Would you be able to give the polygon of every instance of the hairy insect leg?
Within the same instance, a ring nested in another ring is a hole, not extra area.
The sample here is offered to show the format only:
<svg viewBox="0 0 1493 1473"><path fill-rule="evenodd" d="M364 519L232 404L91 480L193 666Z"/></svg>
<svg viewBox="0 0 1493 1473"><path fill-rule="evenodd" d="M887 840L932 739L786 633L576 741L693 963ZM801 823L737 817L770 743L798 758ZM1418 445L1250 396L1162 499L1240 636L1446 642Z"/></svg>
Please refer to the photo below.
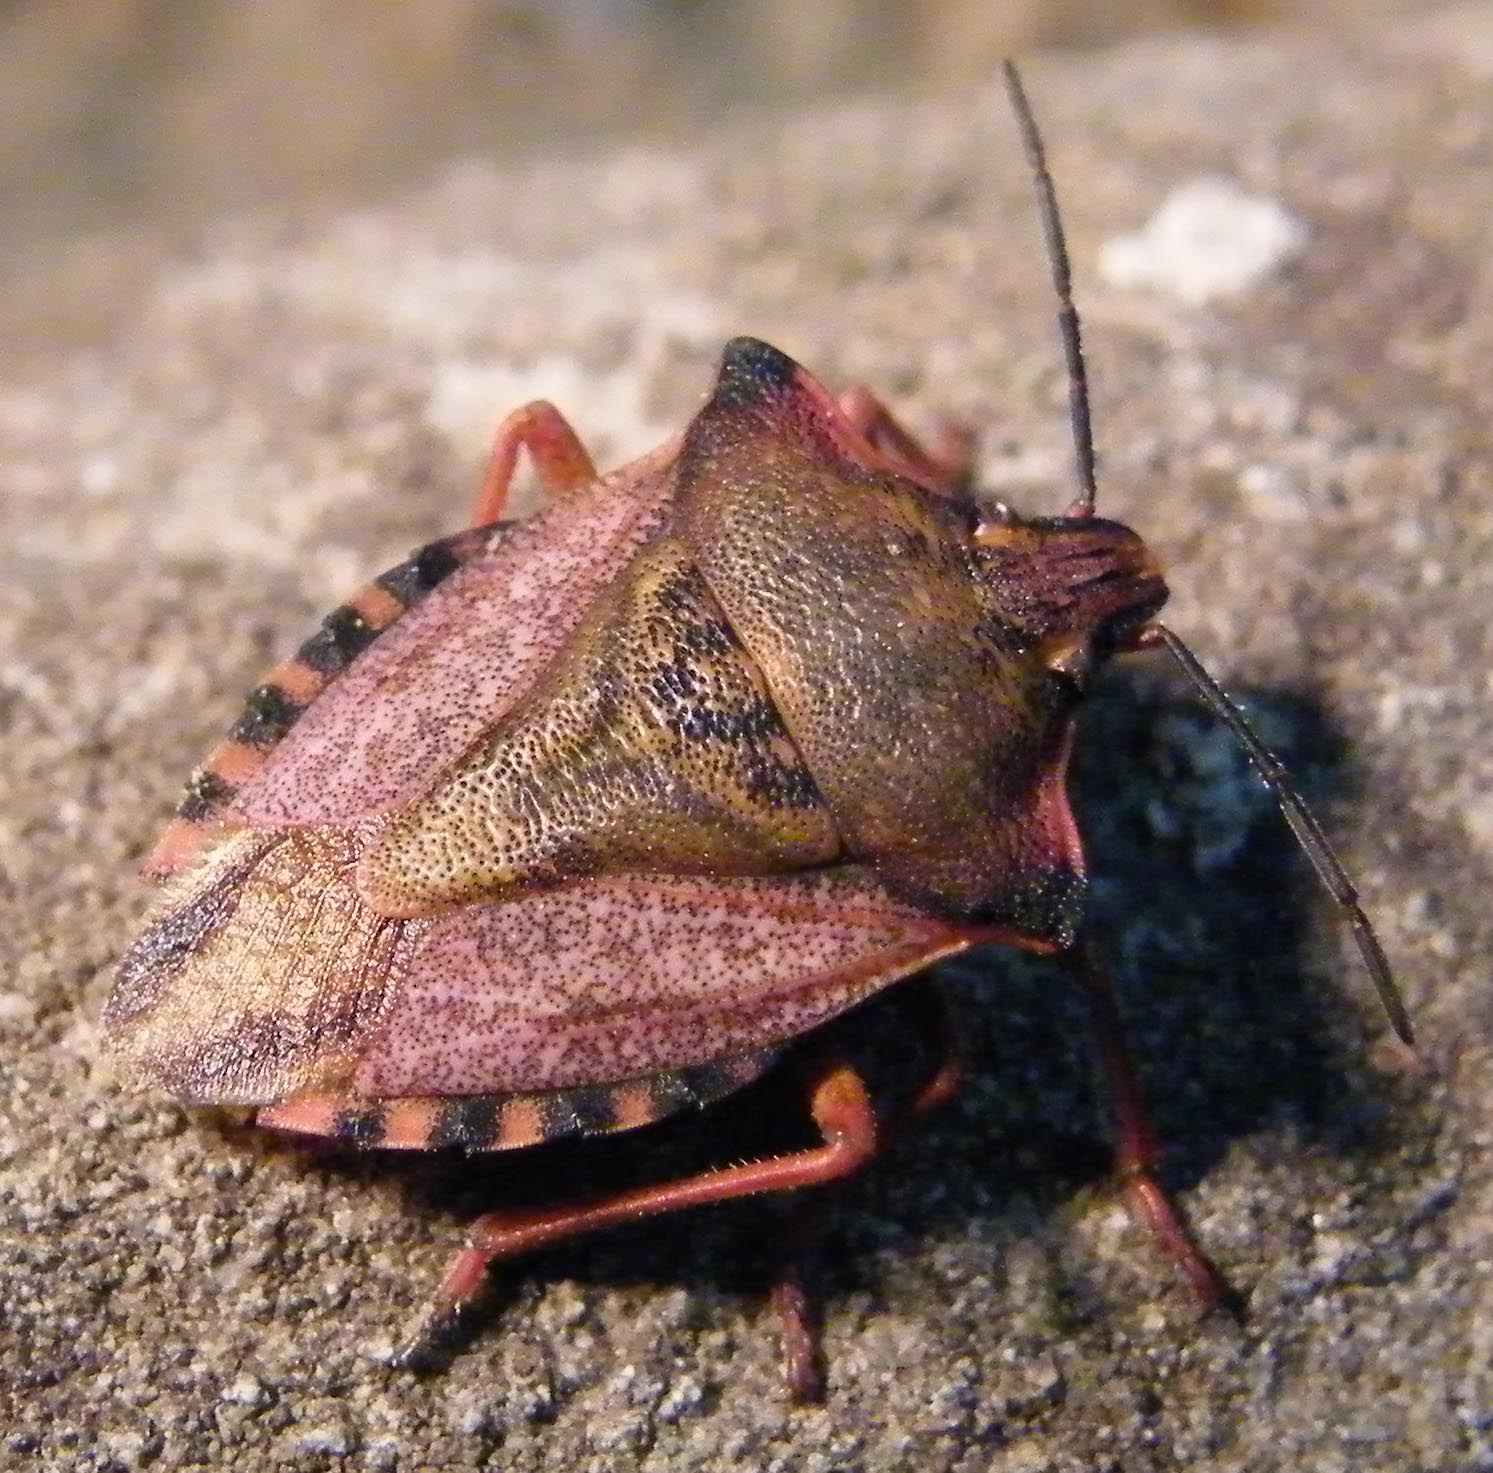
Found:
<svg viewBox="0 0 1493 1473"><path fill-rule="evenodd" d="M825 1192L814 1192L795 1202L784 1231L780 1260L771 1291L771 1302L781 1324L785 1380L795 1401L816 1402L823 1397L823 1368L817 1307L806 1290L806 1263L822 1236L829 1198ZM935 977L906 987L907 1002L916 1013L914 1023L926 1032L933 1064L919 1086L880 1127L880 1148L884 1148L899 1134L915 1125L923 1116L948 1102L958 1091L964 1074L963 1047L947 987Z"/></svg>
<svg viewBox="0 0 1493 1473"><path fill-rule="evenodd" d="M810 1110L824 1144L806 1150L624 1192L589 1203L526 1211L493 1212L474 1222L467 1243L449 1267L424 1322L395 1359L409 1368L424 1364L430 1351L456 1332L465 1309L478 1297L489 1264L571 1237L675 1211L741 1197L818 1185L843 1177L865 1165L879 1150L879 1131L869 1095L859 1074L845 1062L834 1060L820 1067L811 1089Z"/></svg>
<svg viewBox="0 0 1493 1473"><path fill-rule="evenodd" d="M945 983L936 977L924 980L912 990L915 1002L922 1015L921 1021L928 1036L935 1063L916 1092L900 1109L883 1132L883 1141L918 1122L923 1116L945 1104L957 1094L964 1077L964 1045L953 1001Z"/></svg>
<svg viewBox="0 0 1493 1473"><path fill-rule="evenodd" d="M975 435L970 427L950 421L943 422L933 447L926 447L899 422L874 391L863 385L854 385L839 397L839 407L854 428L885 456L908 467L918 478L949 494L961 492L972 484L974 475Z"/></svg>
<svg viewBox="0 0 1493 1473"><path fill-rule="evenodd" d="M527 449L542 487L551 495L560 495L595 481L597 474L593 461L571 425L553 404L537 399L508 414L497 429L481 491L475 505L471 525L480 527L501 519L520 449Z"/></svg>
<svg viewBox="0 0 1493 1473"><path fill-rule="evenodd" d="M1161 1149L1141 1096L1133 1060L1126 1042L1110 980L1081 945L1067 959L1084 985L1092 1013L1102 1069L1108 1088L1116 1129L1115 1174L1134 1212L1185 1276L1204 1310L1233 1301L1233 1291L1193 1238L1181 1211L1154 1175Z"/></svg>

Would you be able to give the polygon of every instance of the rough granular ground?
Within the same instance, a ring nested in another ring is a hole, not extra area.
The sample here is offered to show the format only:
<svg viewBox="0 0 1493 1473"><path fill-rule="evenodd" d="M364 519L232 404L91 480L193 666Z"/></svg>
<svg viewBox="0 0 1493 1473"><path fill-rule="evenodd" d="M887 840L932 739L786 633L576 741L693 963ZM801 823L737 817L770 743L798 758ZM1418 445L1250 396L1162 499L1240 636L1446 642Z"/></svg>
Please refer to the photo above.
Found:
<svg viewBox="0 0 1493 1473"><path fill-rule="evenodd" d="M1421 1031L1420 1074L1392 1050L1358 964L1240 755L1164 668L1141 660L1103 682L1080 731L1079 796L1093 861L1095 943L1112 961L1179 1194L1248 1312L1199 1324L1170 1271L1104 1190L1106 1127L1087 1082L1085 1013L1060 971L993 955L958 971L973 1077L961 1101L840 1198L820 1274L831 1368L826 1405L795 1412L781 1398L773 1321L759 1298L775 1216L743 1205L565 1249L508 1274L489 1320L445 1373L416 1379L386 1361L469 1214L542 1184L553 1167L519 1155L478 1170L325 1160L118 1090L99 1059L97 1021L113 965L146 904L132 871L195 757L234 716L238 693L361 579L461 520L495 419L516 401L555 398L609 463L676 428L706 390L718 344L741 330L770 339L835 383L871 382L921 426L952 413L982 426L986 483L1008 502L1058 512L1070 495L1065 393L1027 173L999 89L766 118L675 152L644 148L502 176L474 164L395 206L323 221L250 220L159 266L112 308L106 340L35 351L0 386L0 1058L0 1466L29 1469L1071 1470L1493 1470L1493 1188L1489 1094L1493 760L1488 713L1493 592L1493 18L1474 7L1361 35L1155 42L1029 69L1065 204L1092 361L1105 512L1142 528L1171 569L1172 621L1240 697L1298 775L1364 889ZM1213 176L1295 221L1294 249L1204 301L1095 269L1104 242L1138 235L1171 194ZM726 1111L693 1120L705 1149L737 1129Z"/></svg>

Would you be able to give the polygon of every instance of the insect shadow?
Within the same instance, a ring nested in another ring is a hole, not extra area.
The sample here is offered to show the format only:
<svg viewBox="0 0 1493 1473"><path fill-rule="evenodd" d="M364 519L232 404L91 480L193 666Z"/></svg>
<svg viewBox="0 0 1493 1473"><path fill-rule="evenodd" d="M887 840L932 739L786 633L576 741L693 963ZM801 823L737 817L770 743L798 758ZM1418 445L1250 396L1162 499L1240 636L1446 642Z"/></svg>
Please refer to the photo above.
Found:
<svg viewBox="0 0 1493 1473"><path fill-rule="evenodd" d="M1196 1186L1238 1141L1273 1131L1341 1158L1370 1158L1389 1148L1388 1085L1354 1056L1373 1020L1342 975L1354 965L1324 966L1314 877L1244 755L1174 676L1131 666L1108 671L1083 714L1073 767L1074 800L1089 857L1091 935L1118 988L1126 1031L1164 1151L1162 1177L1174 1191ZM1025 1235L1107 1182L1111 1150L1106 1108L1091 1067L1093 1028L1082 990L1059 964L992 947L943 966L967 1038L967 1078L960 1098L891 1149L852 1185L834 1190L814 1283L825 1299L875 1285L874 1249L889 1237L923 1239L970 1231L1004 1244ZM892 1109L931 1061L905 1018L913 979L789 1048L768 1076L725 1100L628 1134L555 1143L513 1155L354 1153L327 1146L303 1146L329 1174L360 1179L395 1174L419 1215L447 1222L454 1237L479 1212L576 1200L813 1144L795 1068L804 1055L831 1046L850 1052ZM705 1298L760 1290L790 1232L791 1205L774 1200L725 1203L558 1245L496 1269L484 1311L463 1321L459 1343L484 1336L520 1285L560 1277L595 1283L681 1288ZM1341 733L1309 698L1277 691L1241 691L1242 703L1314 803L1341 810L1359 791L1353 755Z"/></svg>
<svg viewBox="0 0 1493 1473"><path fill-rule="evenodd" d="M1352 947L1335 934L1312 871L1246 757L1173 673L1134 662L1107 670L1080 718L1071 782L1093 883L1087 917L1095 949L1115 981L1127 1036L1162 1148L1162 1181L1184 1193L1210 1174L1237 1143L1272 1136L1299 1150L1366 1164L1391 1154L1398 1142L1395 1082L1362 1064L1361 1049L1379 1021L1364 1001ZM1110 1183L1112 1134L1094 1056L1094 1028L1085 996L1061 966L992 948L944 966L969 1031L969 1074L963 1094L919 1136L897 1146L892 1169L867 1173L856 1200L863 1211L914 1238L937 1238L972 1230L1001 1246L1026 1237ZM1350 811L1362 785L1353 749L1320 705L1301 693L1254 688L1235 693L1318 811ZM821 1283L829 1294L864 1280L853 1255L829 1259ZM1136 1251L1149 1254L1158 1291L1167 1286L1167 1267L1136 1232ZM1063 1284L1059 1292L1081 1302L1083 1285ZM1249 1285L1237 1284L1244 1309Z"/></svg>
<svg viewBox="0 0 1493 1473"><path fill-rule="evenodd" d="M1344 1157L1376 1152L1384 1145L1386 1081L1357 1056L1381 1023L1362 988L1357 956L1335 924L1308 862L1241 750L1172 672L1119 666L1107 674L1081 725L1074 765L1075 799L1096 883L1089 910L1093 933L1120 990L1127 1030L1163 1140L1173 1184L1186 1187L1216 1163L1232 1142L1262 1130L1285 1129L1307 1144ZM1246 687L1234 693L1318 811L1351 813L1364 787L1356 756L1345 734L1307 693Z"/></svg>

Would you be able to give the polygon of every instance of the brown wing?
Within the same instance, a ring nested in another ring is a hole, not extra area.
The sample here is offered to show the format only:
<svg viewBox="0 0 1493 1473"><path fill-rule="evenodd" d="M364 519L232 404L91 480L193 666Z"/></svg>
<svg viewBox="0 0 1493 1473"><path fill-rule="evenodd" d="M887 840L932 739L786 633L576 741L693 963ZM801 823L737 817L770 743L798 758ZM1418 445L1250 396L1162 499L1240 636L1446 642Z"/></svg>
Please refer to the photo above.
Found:
<svg viewBox="0 0 1493 1473"><path fill-rule="evenodd" d="M351 831L248 831L221 842L192 869L167 884L146 927L122 959L102 1022L114 1048L140 1076L189 1103L259 1104L347 1078L406 968L412 937L401 924L376 915L361 903L350 881L360 842Z"/></svg>

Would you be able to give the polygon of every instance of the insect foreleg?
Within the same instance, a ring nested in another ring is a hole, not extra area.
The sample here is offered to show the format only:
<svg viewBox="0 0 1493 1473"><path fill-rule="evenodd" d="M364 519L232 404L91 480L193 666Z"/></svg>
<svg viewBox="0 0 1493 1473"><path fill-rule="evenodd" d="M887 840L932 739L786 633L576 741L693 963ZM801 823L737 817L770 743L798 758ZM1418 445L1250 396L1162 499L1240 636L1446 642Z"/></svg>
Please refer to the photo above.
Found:
<svg viewBox="0 0 1493 1473"><path fill-rule="evenodd" d="M1230 1287L1193 1238L1181 1211L1154 1175L1161 1148L1142 1099L1133 1059L1126 1043L1110 980L1080 943L1064 959L1083 984L1093 1018L1096 1041L1115 1124L1115 1176L1137 1218L1145 1224L1163 1250L1182 1271L1205 1311L1234 1298Z"/></svg>

